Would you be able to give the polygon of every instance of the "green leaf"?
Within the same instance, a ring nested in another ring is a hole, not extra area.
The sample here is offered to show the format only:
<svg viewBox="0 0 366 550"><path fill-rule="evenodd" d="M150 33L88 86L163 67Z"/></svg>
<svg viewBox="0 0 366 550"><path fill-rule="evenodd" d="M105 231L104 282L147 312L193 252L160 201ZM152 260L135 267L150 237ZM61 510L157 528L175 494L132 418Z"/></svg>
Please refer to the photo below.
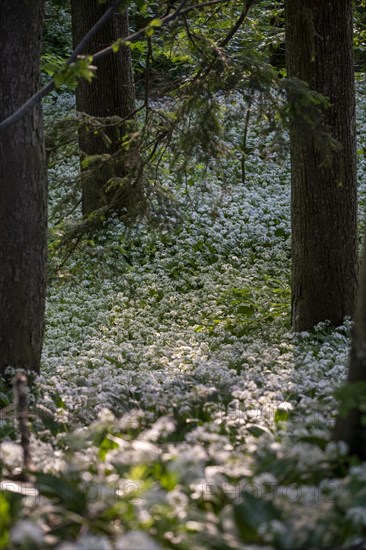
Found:
<svg viewBox="0 0 366 550"><path fill-rule="evenodd" d="M68 510L82 515L86 512L87 496L84 491L80 490L76 482L66 480L50 474L45 474L41 472L34 472L34 475L37 481L37 487L40 494L60 503Z"/></svg>
<svg viewBox="0 0 366 550"><path fill-rule="evenodd" d="M61 433L66 433L68 430L67 424L58 421L53 418L53 417L46 414L41 414L41 411L39 411L39 417L42 421L43 425L50 431L53 436L55 436Z"/></svg>
<svg viewBox="0 0 366 550"><path fill-rule="evenodd" d="M63 86L73 89L75 89L79 80L84 79L90 83L95 76L97 68L92 65L93 56L79 56L76 61L70 64L66 63L54 76L55 85L56 89L60 89Z"/></svg>
<svg viewBox="0 0 366 550"><path fill-rule="evenodd" d="M65 409L65 403L59 393L54 393L50 395L57 408L60 408Z"/></svg>
<svg viewBox="0 0 366 550"><path fill-rule="evenodd" d="M105 461L106 455L107 455L109 451L119 448L119 444L114 441L107 436L100 442L99 447L98 454L99 458L103 461Z"/></svg>
<svg viewBox="0 0 366 550"><path fill-rule="evenodd" d="M246 427L249 433L255 437L259 437L263 435L263 434L272 435L269 429L265 426L264 426L257 424L250 424L250 425Z"/></svg>
<svg viewBox="0 0 366 550"><path fill-rule="evenodd" d="M129 45L132 43L124 40L125 39L119 38L119 39L115 41L112 45L112 49L113 53L117 53L122 45Z"/></svg>
<svg viewBox="0 0 366 550"><path fill-rule="evenodd" d="M0 548L7 548L9 540L9 527L11 523L10 512L10 506L8 501L6 497L6 493L1 491L0 496L0 519L1 517L0 526Z"/></svg>
<svg viewBox="0 0 366 550"><path fill-rule="evenodd" d="M281 228L277 228L275 231L275 236L278 237L283 237L287 236L287 234L285 230Z"/></svg>
<svg viewBox="0 0 366 550"><path fill-rule="evenodd" d="M271 501L265 500L254 495L247 491L243 491L241 494L242 503L238 504L234 504L234 516L237 527L245 542L259 542L262 537L258 534L258 530L261 525L275 519L280 519L280 514Z"/></svg>
<svg viewBox="0 0 366 550"><path fill-rule="evenodd" d="M118 368L123 368L125 365L113 357L111 356L105 355L104 358L105 359Z"/></svg>
<svg viewBox="0 0 366 550"><path fill-rule="evenodd" d="M152 27L157 28L162 26L163 22L162 20L158 18L154 18L149 24L149 27Z"/></svg>
<svg viewBox="0 0 366 550"><path fill-rule="evenodd" d="M17 519L19 513L22 505L22 500L23 498L21 494L16 492L10 491L0 491L0 549L4 548L10 548L9 543L9 533L10 529Z"/></svg>
<svg viewBox="0 0 366 550"><path fill-rule="evenodd" d="M280 409L280 408L275 411L275 415L274 420L276 425L279 425L279 423L288 421L290 417L290 411L285 409Z"/></svg>
<svg viewBox="0 0 366 550"><path fill-rule="evenodd" d="M159 463L155 463L152 468L152 472L155 478L159 481L161 486L168 491L170 491L174 489L179 481L180 476L178 472L169 470Z"/></svg>
<svg viewBox="0 0 366 550"><path fill-rule="evenodd" d="M147 4L146 0L136 0L136 4L139 9L141 13L145 13L147 9Z"/></svg>
<svg viewBox="0 0 366 550"><path fill-rule="evenodd" d="M237 308L238 313L242 314L248 317L252 317L254 315L255 311L255 307L251 304L247 303L249 304L240 304Z"/></svg>

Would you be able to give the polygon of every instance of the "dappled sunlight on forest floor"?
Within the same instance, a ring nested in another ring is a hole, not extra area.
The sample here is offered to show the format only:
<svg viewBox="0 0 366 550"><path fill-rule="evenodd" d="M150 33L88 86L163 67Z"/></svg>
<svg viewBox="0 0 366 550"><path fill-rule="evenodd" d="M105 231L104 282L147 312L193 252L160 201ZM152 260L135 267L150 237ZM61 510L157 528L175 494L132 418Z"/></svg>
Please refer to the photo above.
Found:
<svg viewBox="0 0 366 550"><path fill-rule="evenodd" d="M51 512L63 526L63 540L73 540L81 516L85 528L76 542L59 548L109 548L112 540L118 548L268 548L308 548L312 545L333 545L362 532L365 470L361 465L346 465L344 447L330 442L330 432L338 409L333 392L346 375L351 322L333 331L324 322L311 333L290 333L290 277L289 162L263 159L256 152L263 139L271 143L272 135L262 136L260 125L250 136L252 152L245 186L240 181L238 168L233 161L221 178L211 169L191 168L195 185L188 190L177 184L172 174L166 181L176 196L176 219L157 231L143 224L128 232L116 219L72 255L51 283L47 308L47 328L42 371L37 388L42 409L34 421L37 435L32 439L33 459L40 474L37 478L44 494L65 493L58 509ZM29 496L29 520L49 514L41 501L35 508ZM240 139L239 130L231 129L231 140ZM362 177L366 165L361 158L359 170Z"/></svg>

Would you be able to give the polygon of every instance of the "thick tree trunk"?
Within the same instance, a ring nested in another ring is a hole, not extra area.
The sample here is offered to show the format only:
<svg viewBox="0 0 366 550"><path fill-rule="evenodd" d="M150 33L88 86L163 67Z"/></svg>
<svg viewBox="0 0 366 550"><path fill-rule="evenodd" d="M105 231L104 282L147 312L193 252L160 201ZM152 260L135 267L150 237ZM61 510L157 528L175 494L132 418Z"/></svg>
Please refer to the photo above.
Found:
<svg viewBox="0 0 366 550"><path fill-rule="evenodd" d="M128 118L133 122L133 112L135 108L135 94L130 47L122 46L117 53L108 56L98 62L97 78L90 83L83 81L79 84L76 94L78 111L100 118L109 117L116 115L123 119ZM118 157L112 168L103 166L96 170L92 178L85 178L82 187L82 198L83 214L86 215L103 206L111 199L111 194L106 193L105 186L107 180L112 176L123 178L130 174L132 181L136 164L136 150L121 151L121 139L128 130L132 130L131 126L124 124L105 131L110 141L109 146L101 135L88 134L86 128L81 128L79 135L79 144L81 152L81 157L106 154L110 154ZM72 0L72 21L74 46L76 46L90 29L100 18L107 9L108 4L98 4L97 0ZM119 38L128 36L129 32L128 16L127 11L121 14L117 10L96 35L88 46L86 52L91 54L111 44ZM126 193L121 195L117 209L128 208L133 204L136 198L132 195L138 192L138 185L131 189L126 189Z"/></svg>
<svg viewBox="0 0 366 550"><path fill-rule="evenodd" d="M9 366L39 371L44 327L47 239L47 180L41 108L37 106L9 129L0 132L0 374ZM20 0L16 2L0 0L0 121L10 115L26 101L38 88L39 78L43 13L43 0Z"/></svg>
<svg viewBox="0 0 366 550"><path fill-rule="evenodd" d="M357 236L356 221L357 205L355 148L355 113L352 26L352 0L286 0L285 7L286 31L286 51L288 74L308 83L309 87L330 99L331 107L324 110L315 132L311 132L298 120L293 120L291 126L292 204L292 323L295 330L309 330L318 322L328 320L334 325L342 324L344 316L353 314L357 282ZM338 148L332 150L321 145L321 133L330 135L338 143Z"/></svg>

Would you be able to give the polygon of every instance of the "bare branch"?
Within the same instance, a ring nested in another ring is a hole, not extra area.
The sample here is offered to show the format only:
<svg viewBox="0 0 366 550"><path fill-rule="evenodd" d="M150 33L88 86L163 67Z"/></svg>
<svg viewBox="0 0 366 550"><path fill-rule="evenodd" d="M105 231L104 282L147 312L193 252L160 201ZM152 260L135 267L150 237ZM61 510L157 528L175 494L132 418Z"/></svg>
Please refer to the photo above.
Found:
<svg viewBox="0 0 366 550"><path fill-rule="evenodd" d="M248 14L251 4L249 1L245 1L243 9L239 17L224 39L220 42L218 43L219 47L225 47L230 41L236 33L238 31L245 20Z"/></svg>
<svg viewBox="0 0 366 550"><path fill-rule="evenodd" d="M162 25L166 25L170 23L180 16L183 12L183 9L188 0L182 0L176 10L171 14L164 17L160 19ZM146 36L146 31L151 27L148 25L143 28L120 41L121 44L127 44L136 41L141 38ZM92 61L95 62L109 54L113 51L114 43L104 49L99 51L93 55ZM223 2L228 0L214 0ZM185 9L194 9L195 5L190 8Z"/></svg>
<svg viewBox="0 0 366 550"><path fill-rule="evenodd" d="M21 118L44 97L56 88L54 78L52 80L23 104L20 108L7 118L0 123L0 131L4 130L16 122ZM171 14L166 16L161 19L162 25L167 25L182 15L186 14L191 11L202 9L209 6L223 3L227 4L232 0L213 0L200 3L184 8L188 0L182 0L176 10ZM87 34L72 54L66 64L71 64L90 41L91 39L112 14L122 0L115 0L111 6L103 16ZM121 41L121 44L127 44L135 41L145 36L147 31L150 27L148 24L147 26L132 34ZM113 52L114 43L106 48L95 53L92 59L93 64Z"/></svg>
<svg viewBox="0 0 366 550"><path fill-rule="evenodd" d="M229 4L231 0L209 0L211 1L204 2L190 6L186 8L181 11L180 15L184 15L194 10L199 9L199 10L203 8L208 7L219 4L226 3L224 4Z"/></svg>
<svg viewBox="0 0 366 550"><path fill-rule="evenodd" d="M81 41L72 53L67 63L70 64L76 60L77 56L81 54L85 48L90 42L95 35L104 25L113 14L118 7L122 0L114 0L109 8L97 22L88 32Z"/></svg>
<svg viewBox="0 0 366 550"><path fill-rule="evenodd" d="M223 48L228 45L230 41L238 31L247 17L249 10L253 3L249 0L244 0L244 5L241 13L236 21L227 34L218 44L218 48ZM211 63L207 66L201 66L194 76L188 79L188 80L182 84L185 88L188 84L194 84L197 80L205 78L211 72L213 68L213 64ZM205 5L210 5L218 3L218 0L213 0L209 2L206 2ZM186 9L181 12L181 15L185 13ZM182 86L179 84L178 89Z"/></svg>
<svg viewBox="0 0 366 550"><path fill-rule="evenodd" d="M20 108L7 118L0 123L0 131L4 130L16 122L21 118L44 97L55 89L55 82L53 78L52 80L23 104ZM84 49L99 30L111 16L122 0L115 0L110 7L103 15L100 19L85 36L71 55L67 62L67 66L74 62L77 57Z"/></svg>

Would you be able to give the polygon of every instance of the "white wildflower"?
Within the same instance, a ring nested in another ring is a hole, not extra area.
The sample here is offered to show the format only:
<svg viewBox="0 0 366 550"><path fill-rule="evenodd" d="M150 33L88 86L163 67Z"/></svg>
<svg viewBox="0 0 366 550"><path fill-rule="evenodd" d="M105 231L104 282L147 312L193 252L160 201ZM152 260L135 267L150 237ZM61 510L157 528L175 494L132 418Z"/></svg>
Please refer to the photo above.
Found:
<svg viewBox="0 0 366 550"><path fill-rule="evenodd" d="M12 527L10 534L10 539L13 544L26 545L27 543L30 544L43 545L44 534L42 528L38 525L30 520L20 520Z"/></svg>
<svg viewBox="0 0 366 550"><path fill-rule="evenodd" d="M352 507L347 510L346 513L346 517L351 520L354 525L358 526L362 526L366 527L366 508L363 506L355 506L357 507Z"/></svg>
<svg viewBox="0 0 366 550"><path fill-rule="evenodd" d="M160 550L160 545L155 541L145 532L140 530L134 530L128 532L122 536L118 537L115 543L115 549L118 550Z"/></svg>

